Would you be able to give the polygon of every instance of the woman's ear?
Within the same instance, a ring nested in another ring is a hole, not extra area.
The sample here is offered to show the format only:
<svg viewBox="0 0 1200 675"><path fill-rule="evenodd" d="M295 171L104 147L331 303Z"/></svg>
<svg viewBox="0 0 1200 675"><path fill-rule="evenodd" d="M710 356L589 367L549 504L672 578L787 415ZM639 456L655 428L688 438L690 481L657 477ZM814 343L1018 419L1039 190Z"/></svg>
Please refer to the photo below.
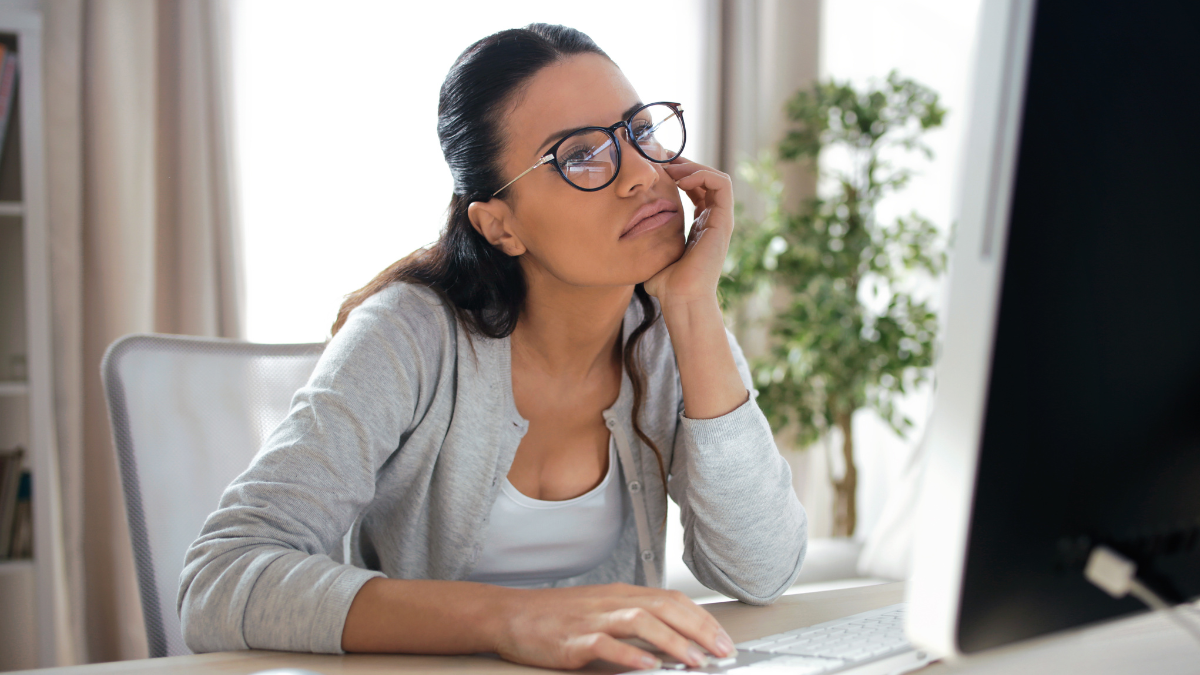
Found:
<svg viewBox="0 0 1200 675"><path fill-rule="evenodd" d="M500 199L493 198L486 202L472 202L468 207L467 215L472 225L490 244L509 256L519 256L525 252L526 248L512 229L513 214L507 203Z"/></svg>

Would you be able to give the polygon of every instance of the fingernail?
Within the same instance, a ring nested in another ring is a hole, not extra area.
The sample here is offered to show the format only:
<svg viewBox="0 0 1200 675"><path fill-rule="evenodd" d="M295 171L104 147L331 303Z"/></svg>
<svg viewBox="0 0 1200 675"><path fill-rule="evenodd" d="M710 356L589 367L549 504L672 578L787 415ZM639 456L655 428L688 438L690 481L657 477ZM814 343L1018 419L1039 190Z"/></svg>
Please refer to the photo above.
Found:
<svg viewBox="0 0 1200 675"><path fill-rule="evenodd" d="M651 656L646 655L641 657L640 661L641 663L641 667L645 669L656 669L662 666L661 660Z"/></svg>
<svg viewBox="0 0 1200 675"><path fill-rule="evenodd" d="M687 651L687 659L695 666L700 667L704 667L708 665L709 661L708 657L695 647L689 647Z"/></svg>
<svg viewBox="0 0 1200 675"><path fill-rule="evenodd" d="M735 649L731 639L728 635L723 632L717 636L715 640L716 645L722 656L726 657L734 655Z"/></svg>

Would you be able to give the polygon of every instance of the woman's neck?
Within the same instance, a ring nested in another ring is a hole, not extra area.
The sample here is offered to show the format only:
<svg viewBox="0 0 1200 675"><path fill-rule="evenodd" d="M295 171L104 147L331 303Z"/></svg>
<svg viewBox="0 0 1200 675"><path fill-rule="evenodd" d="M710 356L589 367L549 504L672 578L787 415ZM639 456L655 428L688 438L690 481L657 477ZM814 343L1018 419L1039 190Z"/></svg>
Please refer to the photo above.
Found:
<svg viewBox="0 0 1200 675"><path fill-rule="evenodd" d="M512 336L513 348L525 363L556 377L584 378L595 369L609 367L614 363L621 334L623 317L633 294L633 287L581 287L568 285L544 273L526 274L527 290L525 303Z"/></svg>

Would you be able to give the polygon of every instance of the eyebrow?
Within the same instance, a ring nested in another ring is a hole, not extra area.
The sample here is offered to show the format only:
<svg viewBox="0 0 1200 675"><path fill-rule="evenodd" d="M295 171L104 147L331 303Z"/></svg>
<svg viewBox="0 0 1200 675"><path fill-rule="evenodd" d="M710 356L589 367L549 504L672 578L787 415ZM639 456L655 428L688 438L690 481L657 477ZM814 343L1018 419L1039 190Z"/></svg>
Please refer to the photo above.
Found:
<svg viewBox="0 0 1200 675"><path fill-rule="evenodd" d="M566 136L571 133L585 127L575 127L555 132L549 135L546 139L538 148L539 156L542 150L555 141ZM625 110L621 115L622 121L628 118L636 110L644 105L640 100Z"/></svg>

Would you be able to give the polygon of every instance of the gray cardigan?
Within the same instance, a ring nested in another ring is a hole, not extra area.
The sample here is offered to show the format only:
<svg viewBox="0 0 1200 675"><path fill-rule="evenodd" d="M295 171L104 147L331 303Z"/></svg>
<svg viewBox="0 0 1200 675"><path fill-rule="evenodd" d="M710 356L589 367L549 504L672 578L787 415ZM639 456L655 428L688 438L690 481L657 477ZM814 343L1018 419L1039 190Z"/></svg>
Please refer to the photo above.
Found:
<svg viewBox="0 0 1200 675"><path fill-rule="evenodd" d="M325 350L306 386L296 392L289 412L250 465L228 487L186 555L177 599L185 642L195 652L256 648L340 654L343 623L356 592L370 578L462 580L471 573L480 551L491 508L529 423L519 415L511 392L510 340L470 336L436 294L420 285L394 284L357 307ZM664 456L670 496L680 505L684 532L684 562L707 587L752 604L772 603L796 579L806 552L806 516L792 489L790 472L754 399L716 420L694 420L683 416L682 390L670 340L661 318L642 338L638 351L647 379L641 422ZM602 413L618 448L626 516L623 534L611 558L589 572L554 584L558 586L615 582L661 586L667 501L653 451L636 437L631 423L632 385L625 374L617 401ZM625 339L641 319L640 305L632 301L622 324ZM753 392L746 361L731 335L730 343L741 377ZM343 539L348 536L350 559L343 562Z"/></svg>

